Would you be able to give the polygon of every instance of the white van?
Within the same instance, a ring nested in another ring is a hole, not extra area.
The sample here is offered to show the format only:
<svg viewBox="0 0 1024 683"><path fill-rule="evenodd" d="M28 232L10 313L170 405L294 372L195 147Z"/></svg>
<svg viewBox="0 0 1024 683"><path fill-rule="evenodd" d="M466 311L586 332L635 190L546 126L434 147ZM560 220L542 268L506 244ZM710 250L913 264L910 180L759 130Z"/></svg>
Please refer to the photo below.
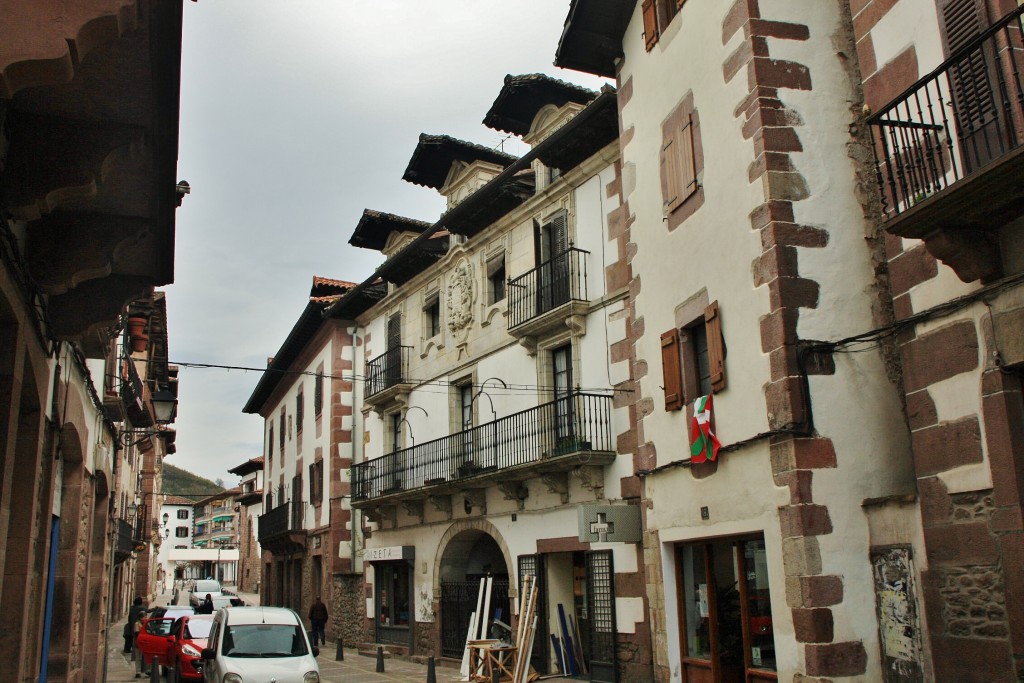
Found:
<svg viewBox="0 0 1024 683"><path fill-rule="evenodd" d="M209 683L238 683L270 680L279 683L320 683L319 667L315 658L319 653L318 648L311 646L302 622L295 612L287 608L254 606L222 609L217 612L208 640L208 647L202 651L204 682Z"/></svg>

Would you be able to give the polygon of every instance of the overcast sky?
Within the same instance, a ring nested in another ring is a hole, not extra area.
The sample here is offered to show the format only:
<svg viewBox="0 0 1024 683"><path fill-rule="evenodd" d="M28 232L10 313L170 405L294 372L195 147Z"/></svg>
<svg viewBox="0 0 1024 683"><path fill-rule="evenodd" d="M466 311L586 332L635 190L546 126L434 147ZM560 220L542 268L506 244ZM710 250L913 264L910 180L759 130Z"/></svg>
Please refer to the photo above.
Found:
<svg viewBox="0 0 1024 683"><path fill-rule="evenodd" d="M568 0L203 0L185 3L182 59L179 176L193 188L177 213L176 282L167 288L170 360L261 368L277 351L305 305L314 274L360 283L382 262L381 254L347 245L364 207L431 221L438 219L444 204L437 192L400 180L421 132L450 135L489 146L499 146L504 136L480 124L507 75L540 72L597 89L602 80L551 66L568 5ZM260 373L184 368L180 371L177 451L166 462L231 486L238 480L226 470L262 453L262 418L240 412L258 382ZM505 142L505 151L521 155L524 146Z"/></svg>

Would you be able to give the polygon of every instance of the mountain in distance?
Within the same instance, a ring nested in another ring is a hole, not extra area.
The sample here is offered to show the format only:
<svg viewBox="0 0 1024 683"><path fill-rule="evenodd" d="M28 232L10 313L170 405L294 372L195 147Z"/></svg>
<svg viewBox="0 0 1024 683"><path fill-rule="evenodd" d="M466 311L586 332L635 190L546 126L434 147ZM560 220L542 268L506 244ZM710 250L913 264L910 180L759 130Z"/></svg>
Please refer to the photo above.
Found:
<svg viewBox="0 0 1024 683"><path fill-rule="evenodd" d="M178 495L193 500L198 500L223 491L224 487L210 480L169 464L163 463L163 479L162 492L168 495Z"/></svg>

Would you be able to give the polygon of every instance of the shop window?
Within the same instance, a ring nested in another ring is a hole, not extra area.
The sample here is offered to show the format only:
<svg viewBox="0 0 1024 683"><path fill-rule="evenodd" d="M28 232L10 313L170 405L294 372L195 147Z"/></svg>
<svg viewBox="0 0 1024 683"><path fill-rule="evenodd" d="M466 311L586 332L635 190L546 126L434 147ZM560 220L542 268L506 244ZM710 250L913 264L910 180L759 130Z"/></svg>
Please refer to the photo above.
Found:
<svg viewBox="0 0 1024 683"><path fill-rule="evenodd" d="M379 563L375 565L377 593L377 613L379 626L390 627L408 627L410 615L410 569L408 563Z"/></svg>
<svg viewBox="0 0 1024 683"><path fill-rule="evenodd" d="M766 550L763 536L686 543L676 547L677 577L681 584L682 600L680 618L681 649L684 679L714 681L723 683L774 680L776 663Z"/></svg>
<svg viewBox="0 0 1024 683"><path fill-rule="evenodd" d="M726 349L722 333L721 320L718 302L714 301L706 307L702 316L681 328L675 328L662 334L661 339L665 410L676 410L704 395L721 392L726 388L725 361Z"/></svg>

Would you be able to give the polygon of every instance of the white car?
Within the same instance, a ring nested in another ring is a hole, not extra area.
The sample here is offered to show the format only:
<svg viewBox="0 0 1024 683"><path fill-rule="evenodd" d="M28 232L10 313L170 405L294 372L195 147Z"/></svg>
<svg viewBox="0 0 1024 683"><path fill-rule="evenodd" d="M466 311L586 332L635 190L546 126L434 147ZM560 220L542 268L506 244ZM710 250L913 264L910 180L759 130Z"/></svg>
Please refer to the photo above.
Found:
<svg viewBox="0 0 1024 683"><path fill-rule="evenodd" d="M214 598L221 597L223 593L220 581L212 580L197 580L190 596L190 604L194 607L199 607L205 599L206 595L210 595Z"/></svg>
<svg viewBox="0 0 1024 683"><path fill-rule="evenodd" d="M315 658L319 653L318 648L311 646L302 622L295 612L287 608L254 606L218 610L206 647L202 652L204 682L209 683L248 683L252 681L275 681L279 683L320 683L319 667Z"/></svg>

